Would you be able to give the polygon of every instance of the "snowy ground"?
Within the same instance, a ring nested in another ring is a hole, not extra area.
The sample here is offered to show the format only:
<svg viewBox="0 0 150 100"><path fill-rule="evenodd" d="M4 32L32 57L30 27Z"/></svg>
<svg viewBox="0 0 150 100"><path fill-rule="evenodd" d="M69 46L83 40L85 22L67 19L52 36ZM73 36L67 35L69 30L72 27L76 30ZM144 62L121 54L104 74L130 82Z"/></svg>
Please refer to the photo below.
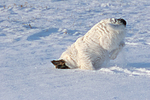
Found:
<svg viewBox="0 0 150 100"><path fill-rule="evenodd" d="M150 19L150 1L144 0L91 0L68 0L1 0L0 3L0 100L150 100L150 31L149 27ZM54 66L49 62L54 59L58 59L62 52L79 37L84 35L91 27L102 19L109 18L112 17L127 19L128 25L127 24L128 33L126 39L126 46L115 61L111 61L109 68L103 68L97 71L75 70L59 70L54 68Z"/></svg>

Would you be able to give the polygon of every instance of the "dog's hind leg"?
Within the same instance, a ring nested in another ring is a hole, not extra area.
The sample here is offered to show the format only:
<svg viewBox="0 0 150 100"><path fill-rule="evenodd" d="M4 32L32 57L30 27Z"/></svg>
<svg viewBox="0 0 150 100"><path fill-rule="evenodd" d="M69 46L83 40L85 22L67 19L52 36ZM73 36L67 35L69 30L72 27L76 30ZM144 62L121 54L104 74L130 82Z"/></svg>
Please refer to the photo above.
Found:
<svg viewBox="0 0 150 100"><path fill-rule="evenodd" d="M54 60L50 62L53 63L57 69L71 69L69 67L65 65L65 61L61 59L62 60Z"/></svg>

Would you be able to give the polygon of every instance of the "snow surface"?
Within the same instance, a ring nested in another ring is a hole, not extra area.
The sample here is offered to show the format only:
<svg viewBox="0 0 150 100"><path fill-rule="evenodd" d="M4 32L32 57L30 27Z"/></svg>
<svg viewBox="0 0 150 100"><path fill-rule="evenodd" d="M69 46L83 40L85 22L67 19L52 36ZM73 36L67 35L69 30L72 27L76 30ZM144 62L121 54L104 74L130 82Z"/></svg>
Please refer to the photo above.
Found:
<svg viewBox="0 0 150 100"><path fill-rule="evenodd" d="M150 1L144 0L1 0L0 3L0 100L150 100L150 30L149 26L150 20ZM122 52L119 55L115 61L111 61L109 68L103 68L97 71L77 70L79 69L71 70L61 70L53 68L55 67L49 62L54 59L58 59L63 51L79 37L84 35L91 27L101 20L107 18L112 18L110 17L122 18L126 19L128 23L127 26L128 32L126 38L126 45Z"/></svg>

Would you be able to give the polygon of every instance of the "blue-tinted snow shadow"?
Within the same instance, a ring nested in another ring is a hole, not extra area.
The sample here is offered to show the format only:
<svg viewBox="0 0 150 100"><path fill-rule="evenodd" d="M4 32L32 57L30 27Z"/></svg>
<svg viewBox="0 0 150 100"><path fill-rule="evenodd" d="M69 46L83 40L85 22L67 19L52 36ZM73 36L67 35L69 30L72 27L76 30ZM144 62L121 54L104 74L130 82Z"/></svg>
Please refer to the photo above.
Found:
<svg viewBox="0 0 150 100"><path fill-rule="evenodd" d="M36 33L28 37L27 40L30 41L39 40L41 38L39 37L44 37L48 36L52 33L56 33L58 30L58 28L49 28L51 29L40 31L42 32Z"/></svg>
<svg viewBox="0 0 150 100"><path fill-rule="evenodd" d="M4 33L0 34L0 36L6 36L6 34L2 34Z"/></svg>
<svg viewBox="0 0 150 100"><path fill-rule="evenodd" d="M61 31L57 31L60 29L56 28L49 28L51 29L44 30L40 31L42 32L36 33L27 37L28 42L29 41L40 40L41 37L45 37L48 36L53 33L62 33L62 34L66 32ZM67 33L65 34L73 34L77 32L77 30L67 30ZM75 34L78 35L80 34Z"/></svg>
<svg viewBox="0 0 150 100"><path fill-rule="evenodd" d="M129 63L125 66L129 67L142 68L150 68L150 63Z"/></svg>

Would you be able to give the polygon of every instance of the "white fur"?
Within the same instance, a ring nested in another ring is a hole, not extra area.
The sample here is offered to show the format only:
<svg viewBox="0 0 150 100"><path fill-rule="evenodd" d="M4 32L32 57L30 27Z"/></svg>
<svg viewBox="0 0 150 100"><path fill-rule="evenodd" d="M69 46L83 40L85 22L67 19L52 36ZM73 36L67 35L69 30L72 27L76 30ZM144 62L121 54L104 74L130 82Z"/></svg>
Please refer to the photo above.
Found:
<svg viewBox="0 0 150 100"><path fill-rule="evenodd" d="M77 41L73 44L61 55L60 59L62 59L66 61L66 65L71 68L76 68L92 70L96 70L101 68L102 67L106 67L110 59L115 59L124 46L125 45L124 40L126 32L126 29L124 25L119 23L120 22L114 22L114 18L109 18L111 19L105 19L101 21L94 26L83 36L77 39Z"/></svg>

